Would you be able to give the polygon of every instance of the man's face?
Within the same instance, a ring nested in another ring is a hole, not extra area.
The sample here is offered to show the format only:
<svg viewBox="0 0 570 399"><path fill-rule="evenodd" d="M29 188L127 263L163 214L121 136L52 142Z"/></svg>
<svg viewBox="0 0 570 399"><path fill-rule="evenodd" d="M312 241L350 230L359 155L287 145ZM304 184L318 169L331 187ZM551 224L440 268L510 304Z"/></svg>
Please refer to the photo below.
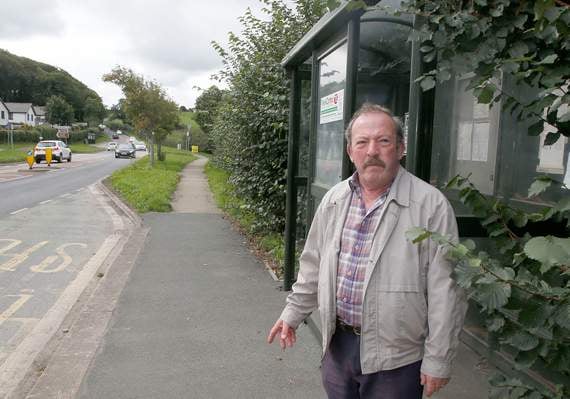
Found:
<svg viewBox="0 0 570 399"><path fill-rule="evenodd" d="M358 172L360 182L366 190L377 190L383 188L390 184L397 174L399 167L399 162L404 152L404 144L397 140L396 127L394 122L388 115L381 113L368 113L360 116L353 122L351 142L347 144L347 151Z"/></svg>

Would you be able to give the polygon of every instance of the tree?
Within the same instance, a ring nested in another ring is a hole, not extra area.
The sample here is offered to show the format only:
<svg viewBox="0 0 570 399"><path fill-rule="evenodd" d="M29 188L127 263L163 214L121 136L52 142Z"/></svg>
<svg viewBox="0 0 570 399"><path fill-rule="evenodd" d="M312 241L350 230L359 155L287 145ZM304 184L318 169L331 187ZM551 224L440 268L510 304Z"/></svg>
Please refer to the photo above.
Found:
<svg viewBox="0 0 570 399"><path fill-rule="evenodd" d="M196 99L194 111L195 113L195 119L198 124L206 136L208 144L207 148L211 151L214 147L214 141L211 136L211 133L217 113L223 97L224 91L214 85L203 91L201 95Z"/></svg>
<svg viewBox="0 0 570 399"><path fill-rule="evenodd" d="M52 124L63 125L70 125L74 120L74 111L72 106L65 101L65 99L59 96L51 96L47 101L46 105L47 117L47 121Z"/></svg>
<svg viewBox="0 0 570 399"><path fill-rule="evenodd" d="M178 107L175 102L168 98L166 92L157 82L148 80L127 68L118 66L109 73L103 76L104 81L117 84L122 90L125 97L124 102L124 110L126 114L133 123L136 129L141 131L148 138L152 141L156 140L158 151L158 156L161 160L161 148L162 140L167 136L169 131L176 127L178 120ZM151 147L151 165L153 162L153 156Z"/></svg>
<svg viewBox="0 0 570 399"><path fill-rule="evenodd" d="M229 89L217 107L218 111L211 129L211 136L215 144L215 161L228 170L240 196L245 199L256 216L255 227L260 230L282 232L285 218L285 184L287 152L289 81L279 62L293 46L317 21L326 10L325 1L313 0L296 1L294 9L289 8L285 2L280 0L264 0L266 6L264 10L268 17L263 19L257 18L248 10L240 20L243 27L241 36L229 33L229 45L227 50L214 42L214 47L223 59L224 69L217 75L219 80L227 82Z"/></svg>
<svg viewBox="0 0 570 399"><path fill-rule="evenodd" d="M98 125L102 121L104 117L106 112L105 108L99 99L91 97L89 97L85 100L84 111L84 121L88 122L91 125Z"/></svg>

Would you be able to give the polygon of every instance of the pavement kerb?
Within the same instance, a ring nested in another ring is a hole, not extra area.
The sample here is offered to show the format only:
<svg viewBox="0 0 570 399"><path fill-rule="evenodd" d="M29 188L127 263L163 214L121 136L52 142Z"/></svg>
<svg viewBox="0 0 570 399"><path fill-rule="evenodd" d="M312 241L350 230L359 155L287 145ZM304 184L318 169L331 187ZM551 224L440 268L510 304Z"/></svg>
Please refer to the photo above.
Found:
<svg viewBox="0 0 570 399"><path fill-rule="evenodd" d="M120 199L116 193L107 187L104 181L109 178L109 176L105 176L96 183L97 188L104 192L107 197L111 200L116 209L120 211L136 226L142 226L142 220L140 216L124 202Z"/></svg>

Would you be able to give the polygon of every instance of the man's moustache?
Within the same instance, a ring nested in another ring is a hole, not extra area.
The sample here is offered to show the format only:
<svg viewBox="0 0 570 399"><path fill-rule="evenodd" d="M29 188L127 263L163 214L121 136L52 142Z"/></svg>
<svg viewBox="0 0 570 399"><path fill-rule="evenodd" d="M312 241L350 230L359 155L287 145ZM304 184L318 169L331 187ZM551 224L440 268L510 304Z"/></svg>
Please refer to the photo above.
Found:
<svg viewBox="0 0 570 399"><path fill-rule="evenodd" d="M385 163L380 159L376 158L370 158L366 159L362 167L375 166L385 167Z"/></svg>

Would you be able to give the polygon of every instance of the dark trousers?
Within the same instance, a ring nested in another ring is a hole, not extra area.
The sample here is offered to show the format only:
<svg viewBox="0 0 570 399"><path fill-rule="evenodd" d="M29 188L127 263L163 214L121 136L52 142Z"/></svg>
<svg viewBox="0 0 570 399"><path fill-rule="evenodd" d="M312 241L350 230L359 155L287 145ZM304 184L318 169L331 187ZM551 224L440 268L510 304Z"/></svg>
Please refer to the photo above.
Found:
<svg viewBox="0 0 570 399"><path fill-rule="evenodd" d="M324 387L329 399L422 399L423 387L420 383L420 373L421 361L416 362L393 370L381 371L371 374L363 375L361 370L359 349L361 337L350 332L337 329L323 360L321 371Z"/></svg>

